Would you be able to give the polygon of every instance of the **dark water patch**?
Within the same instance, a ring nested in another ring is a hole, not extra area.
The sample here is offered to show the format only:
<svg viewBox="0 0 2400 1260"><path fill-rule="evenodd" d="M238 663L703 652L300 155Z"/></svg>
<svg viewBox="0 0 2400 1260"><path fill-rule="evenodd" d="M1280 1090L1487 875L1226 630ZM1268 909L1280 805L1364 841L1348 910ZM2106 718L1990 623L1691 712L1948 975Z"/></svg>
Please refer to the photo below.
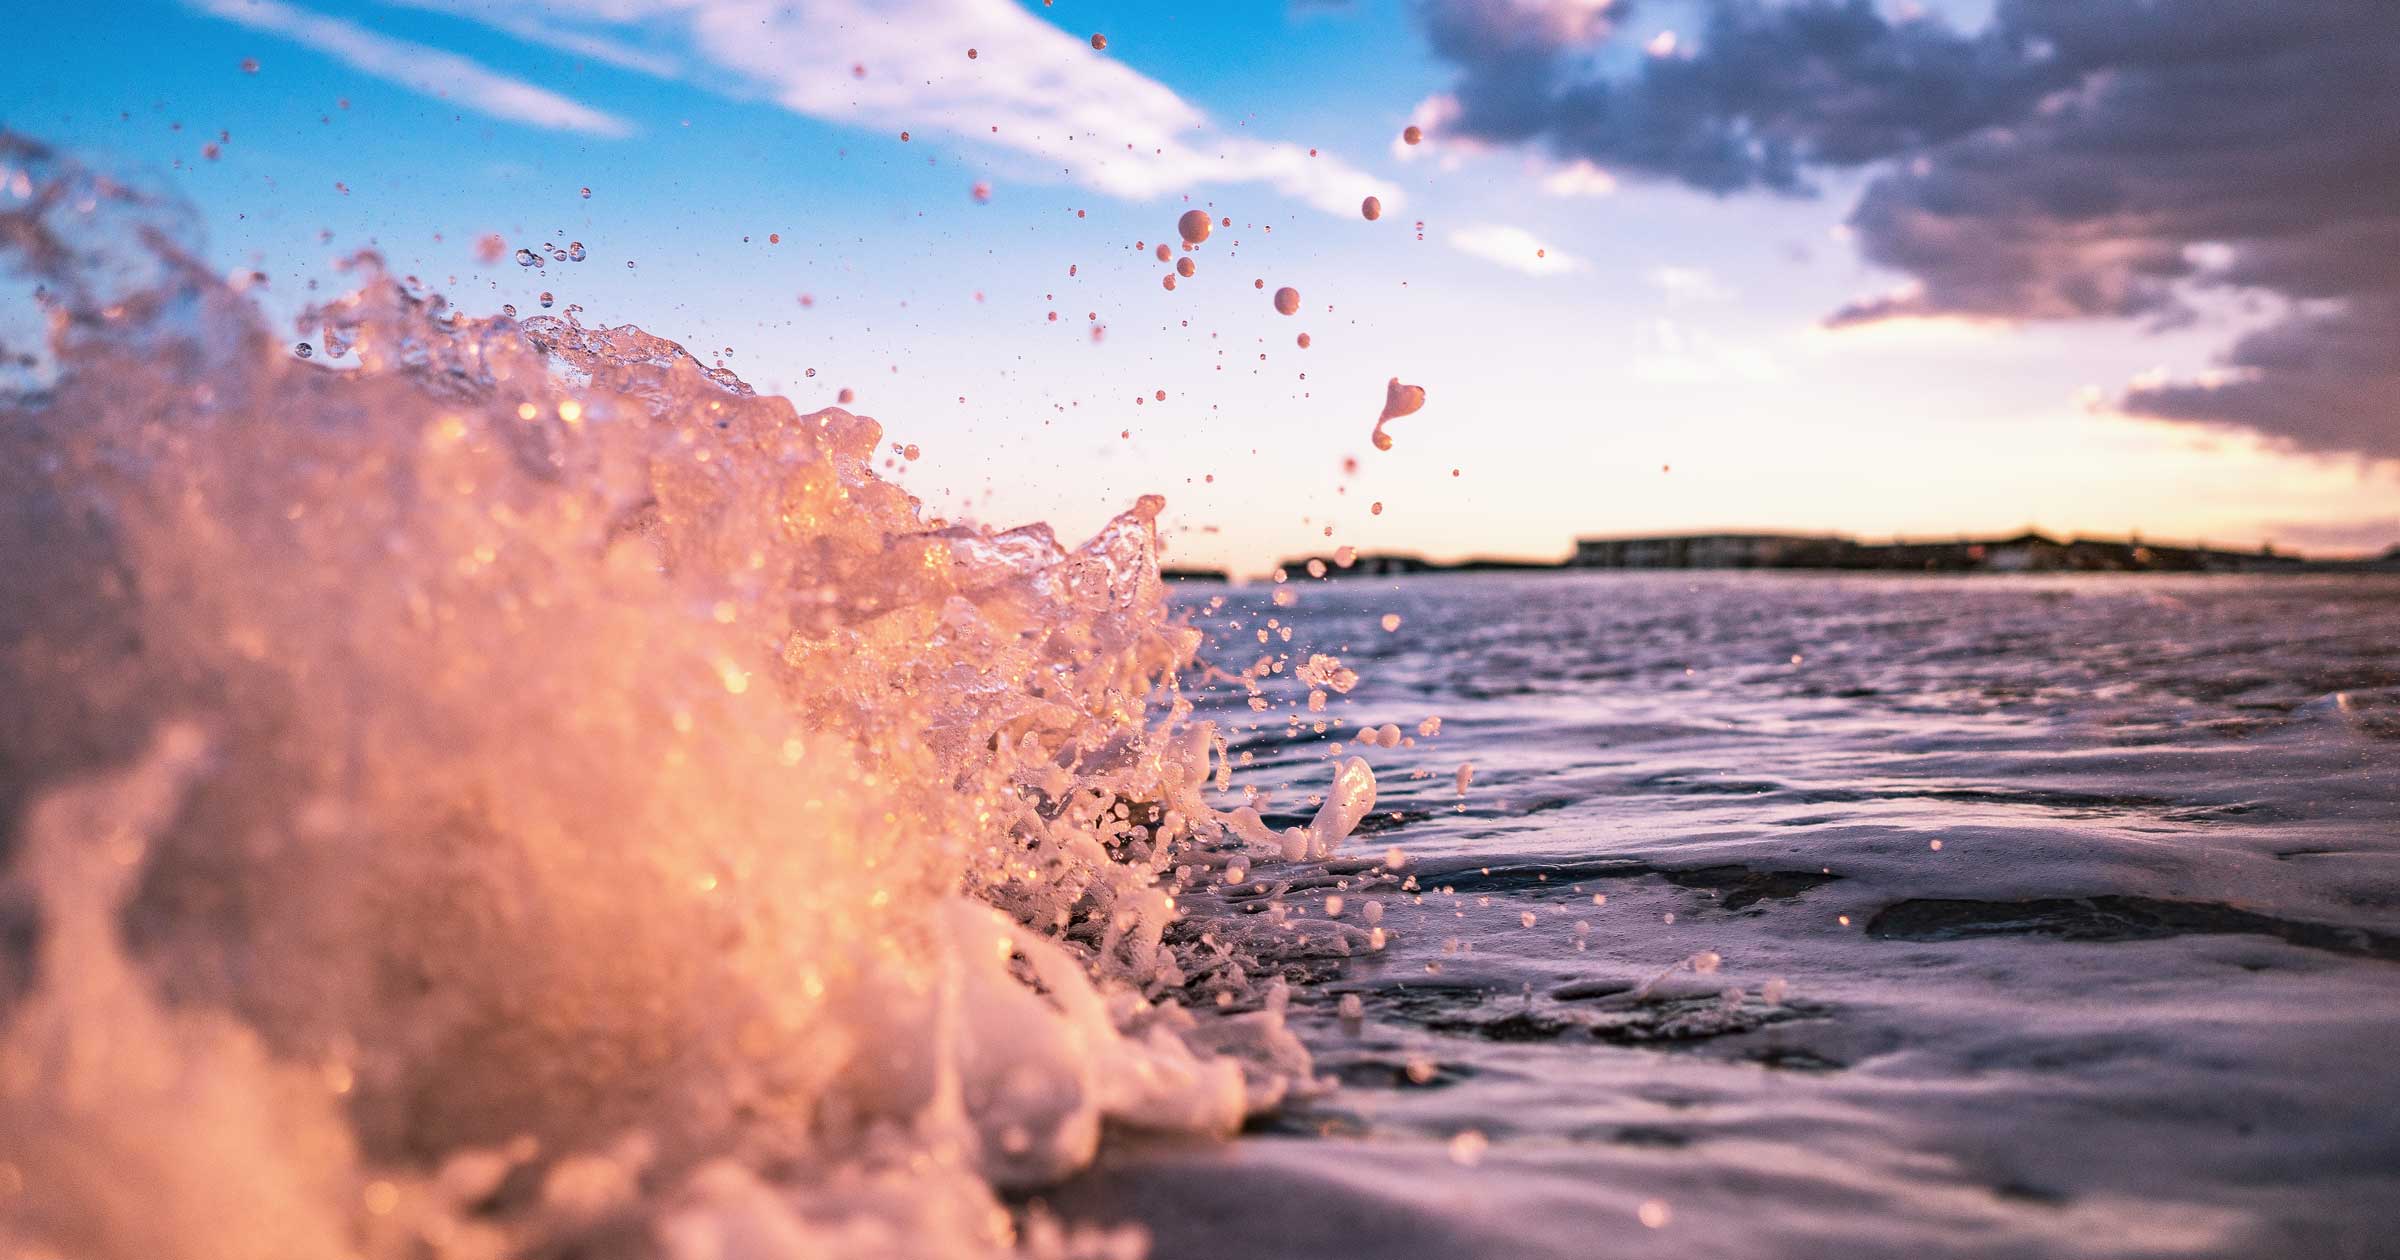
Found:
<svg viewBox="0 0 2400 1260"><path fill-rule="evenodd" d="M2046 788L1956 787L1873 793L1875 799L1918 799L1944 802L2033 807L2077 818L2105 817L2131 812L2154 813L2170 808L2175 803L2159 797L2135 793L2084 792Z"/></svg>
<svg viewBox="0 0 2400 1260"><path fill-rule="evenodd" d="M2011 1179L1993 1187L1993 1193L1997 1197L2014 1202L2050 1207L2060 1207L2070 1202L2071 1198L2066 1192Z"/></svg>
<svg viewBox="0 0 2400 1260"><path fill-rule="evenodd" d="M1502 1042L1533 1042L1554 1040L1575 1033L1588 1026L1584 1021L1568 1015L1541 1013L1528 1008L1502 1013L1466 1013L1434 1016L1422 1022L1429 1030Z"/></svg>
<svg viewBox="0 0 2400 1260"><path fill-rule="evenodd" d="M1539 694L1541 689L1529 681L1509 685L1470 683L1457 683L1450 688L1451 693L1462 699L1470 701L1500 701L1518 699Z"/></svg>
<svg viewBox="0 0 2400 1260"><path fill-rule="evenodd" d="M1785 793L1791 790L1788 785L1770 780L1716 778L1705 772L1682 771L1661 773L1633 780L1628 786L1636 791L1651 791L1681 795L1718 795L1763 796Z"/></svg>
<svg viewBox="0 0 2400 1260"><path fill-rule="evenodd" d="M1352 1138L1364 1136L1370 1129L1368 1121L1357 1113L1318 1106L1280 1109L1247 1117L1240 1130L1245 1135L1273 1135L1308 1138Z"/></svg>
<svg viewBox="0 0 2400 1260"><path fill-rule="evenodd" d="M2260 816L2274 814L2272 808L2260 802L2230 802L2218 804L2193 806L2163 810L2159 816L2166 821L2181 823L2206 823L2239 819L2264 820Z"/></svg>
<svg viewBox="0 0 2400 1260"><path fill-rule="evenodd" d="M1679 1149L1691 1145L1694 1139L1688 1132L1655 1126L1621 1126L1611 1134L1611 1140L1622 1145L1659 1149Z"/></svg>
<svg viewBox="0 0 2400 1260"><path fill-rule="evenodd" d="M1659 872L1667 881L1680 887L1712 890L1720 894L1719 905L1729 911L1740 911L1766 900L1789 900L1842 877L1819 871L1791 871L1763 870L1735 864Z"/></svg>
<svg viewBox="0 0 2400 1260"><path fill-rule="evenodd" d="M1449 1013L1470 1009L1490 996L1492 990L1488 985L1467 981L1451 982L1428 978L1382 988L1356 990L1363 1000L1383 1015L1424 1025Z"/></svg>
<svg viewBox="0 0 2400 1260"><path fill-rule="evenodd" d="M2151 940L2194 934L2253 934L2273 937L2294 945L2344 955L2400 963L2400 938L2356 927L2291 920L2214 903L2177 901L2126 895L2104 895L2091 897L1998 901L1910 899L1879 910L1867 925L1867 935L1880 939L1940 942L1999 936L2040 935L2081 942L2113 942Z"/></svg>
<svg viewBox="0 0 2400 1260"><path fill-rule="evenodd" d="M1382 809L1370 813L1361 819L1353 835L1370 835L1386 833L1430 819L1433 815L1429 811L1414 809Z"/></svg>
<svg viewBox="0 0 2400 1260"><path fill-rule="evenodd" d="M1584 979L1564 983L1550 990L1550 998L1561 1001L1578 1001L1609 997L1629 992L1638 986L1638 980L1628 977L1605 977Z"/></svg>
<svg viewBox="0 0 2400 1260"><path fill-rule="evenodd" d="M1739 1056L1742 1060L1772 1069L1816 1073L1828 1073L1846 1069L1850 1065L1842 1061L1804 1048L1785 1046L1769 1046L1748 1051Z"/></svg>

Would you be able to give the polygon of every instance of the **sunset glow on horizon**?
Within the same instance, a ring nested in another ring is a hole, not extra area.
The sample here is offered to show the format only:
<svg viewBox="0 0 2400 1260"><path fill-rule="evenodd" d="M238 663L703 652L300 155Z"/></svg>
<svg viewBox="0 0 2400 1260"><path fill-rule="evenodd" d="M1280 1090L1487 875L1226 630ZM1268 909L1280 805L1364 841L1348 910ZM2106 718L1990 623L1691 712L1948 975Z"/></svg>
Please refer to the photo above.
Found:
<svg viewBox="0 0 2400 1260"><path fill-rule="evenodd" d="M1849 4L1839 31L1752 5L1516 3L1504 38L1480 5L1437 1L1108 7L967 0L816 4L422 0L336 9L289 0L195 0L18 19L23 72L0 84L0 122L194 204L205 256L224 271L260 270L271 309L296 312L362 247L471 311L577 309L586 322L641 324L806 409L850 403L924 456L894 474L950 517L1087 530L1143 493L1164 493L1172 560L1245 572L1333 545L1440 556L1561 556L1577 535L1738 529L1933 537L2039 529L2365 555L2400 541L2400 430L2371 349L2399 287L2373 259L2392 222L2340 204L2341 140L2256 155L2297 209L2243 241L2236 208L2151 226L2007 200L1975 182L2004 163L2079 171L2120 101L2095 84L2140 80L2170 100L2189 90L2173 65L2126 61L2043 4ZM1805 64L1824 80L1896 55L1991 76L1987 101L1845 116L1748 67ZM1428 392L1387 453L1368 442L1386 379L1398 374ZM1153 253L1190 208L1224 221L1179 276ZM2330 281L2324 243L2307 214L2349 215L2358 275ZM1510 75L1558 82L1544 103L1506 97ZM2332 20L2294 35L2304 54L2344 30ZM584 242L590 262L552 262L543 248ZM2231 196L2193 174L2176 199ZM1280 317L1267 297L1288 284L1304 304ZM2353 84L2322 79L2325 110Z"/></svg>

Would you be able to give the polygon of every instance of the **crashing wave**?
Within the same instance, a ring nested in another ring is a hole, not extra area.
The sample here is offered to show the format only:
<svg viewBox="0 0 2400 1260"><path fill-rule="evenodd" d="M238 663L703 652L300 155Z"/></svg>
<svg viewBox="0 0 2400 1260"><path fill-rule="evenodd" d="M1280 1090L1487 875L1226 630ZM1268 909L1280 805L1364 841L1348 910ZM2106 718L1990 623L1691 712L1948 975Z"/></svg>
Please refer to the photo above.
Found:
<svg viewBox="0 0 2400 1260"><path fill-rule="evenodd" d="M295 358L239 286L208 273L174 209L17 138L0 137L0 279L31 296L0 322L0 846L0 1249L89 1260L222 1257L648 1255L700 1258L1124 1253L1138 1237L1062 1227L1008 1206L1000 1191L1054 1180L1091 1160L1105 1124L1224 1135L1310 1076L1274 991L1177 943L1178 890L1293 843L1205 799L1224 746L1177 691L1201 636L1167 608L1150 497L1072 549L1041 526L998 532L943 522L874 470L879 426L839 408L803 414L637 329L466 315L357 257L356 291L304 317L325 355ZM1372 774L1353 761L1302 848L1337 844L1373 800Z"/></svg>

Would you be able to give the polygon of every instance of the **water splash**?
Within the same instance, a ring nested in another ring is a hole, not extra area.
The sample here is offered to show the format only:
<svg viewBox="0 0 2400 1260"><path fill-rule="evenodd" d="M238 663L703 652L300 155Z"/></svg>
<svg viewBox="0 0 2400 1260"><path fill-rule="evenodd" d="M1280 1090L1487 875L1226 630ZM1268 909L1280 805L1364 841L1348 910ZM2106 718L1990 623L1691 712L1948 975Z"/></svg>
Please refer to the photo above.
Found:
<svg viewBox="0 0 2400 1260"><path fill-rule="evenodd" d="M1176 901L1183 872L1267 860L1289 842L1202 797L1221 744L1177 689L1200 635L1167 612L1151 497L1075 548L1038 525L1003 532L941 523L872 469L880 426L838 407L805 414L637 328L467 316L357 257L355 291L301 318L342 361L299 361L246 297L203 269L174 209L1 135L0 278L36 297L47 339L0 383L0 695L0 968L0 1164L25 1190L0 1201L0 1248L81 1257L959 1255L1122 1253L1129 1240L1027 1220L995 1191L1054 1179L1091 1159L1104 1123L1223 1135L1309 1078L1307 1056L1280 1026L1280 992L1242 990L1225 1014L1187 1010ZM1372 808L1373 773L1353 758L1304 840L1323 853Z"/></svg>
<svg viewBox="0 0 2400 1260"><path fill-rule="evenodd" d="M1427 395L1422 386L1404 384L1396 376L1388 380L1386 402L1371 433L1371 440L1376 449L1387 451L1392 448L1393 441L1384 426L1392 420L1414 414L1423 407Z"/></svg>

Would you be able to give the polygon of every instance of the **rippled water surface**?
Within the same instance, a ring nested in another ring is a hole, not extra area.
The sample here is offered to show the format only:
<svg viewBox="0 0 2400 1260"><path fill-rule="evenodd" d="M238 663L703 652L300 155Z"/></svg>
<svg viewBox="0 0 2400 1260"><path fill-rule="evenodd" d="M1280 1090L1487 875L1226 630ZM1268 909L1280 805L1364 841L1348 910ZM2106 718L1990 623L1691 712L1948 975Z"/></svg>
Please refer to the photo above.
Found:
<svg viewBox="0 0 2400 1260"><path fill-rule="evenodd" d="M1284 935L1327 1089L1230 1149L1135 1144L1059 1198L1091 1216L1148 1218L1162 1255L2385 1255L2400 1241L2400 583L2389 578L1973 579L1594 574L1415 578L1184 590L1227 674L1271 657L1257 709L1239 681L1220 681L1202 712L1230 723L1271 822L1305 815L1338 743L1372 757L1383 787L1376 814L1332 864L1261 870L1219 907ZM1339 656L1362 680L1314 713L1293 673L1316 651ZM1357 729L1391 723L1412 746L1356 749ZM1404 850L1413 890L1371 869L1388 845ZM1363 938L1373 901L1384 948Z"/></svg>

